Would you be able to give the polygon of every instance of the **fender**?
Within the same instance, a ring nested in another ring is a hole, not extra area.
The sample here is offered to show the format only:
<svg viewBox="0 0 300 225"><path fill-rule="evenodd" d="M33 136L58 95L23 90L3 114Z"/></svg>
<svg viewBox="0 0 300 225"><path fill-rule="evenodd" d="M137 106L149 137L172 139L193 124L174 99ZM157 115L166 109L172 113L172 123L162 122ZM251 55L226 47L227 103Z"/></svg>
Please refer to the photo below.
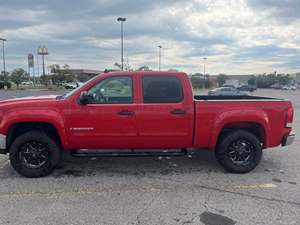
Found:
<svg viewBox="0 0 300 225"><path fill-rule="evenodd" d="M67 148L68 144L66 132L63 118L58 110L54 109L44 108L39 109L33 108L17 108L15 109L6 111L4 115L3 114L3 119L1 125L1 126L5 133L8 133L9 129L15 124L25 122L43 122L48 123L54 126L56 129L60 138L62 144L64 148Z"/></svg>
<svg viewBox="0 0 300 225"><path fill-rule="evenodd" d="M215 148L220 134L222 130L227 124L234 123L245 123L243 122L251 123L255 123L261 126L264 130L264 134L266 134L265 140L263 144L264 146L268 146L269 141L268 139L268 135L270 131L269 122L269 118L267 114L262 110L248 108L243 110L239 109L234 109L229 111L227 110L223 112L219 115L218 116L214 122L212 132L209 143L209 147L210 149L214 149Z"/></svg>

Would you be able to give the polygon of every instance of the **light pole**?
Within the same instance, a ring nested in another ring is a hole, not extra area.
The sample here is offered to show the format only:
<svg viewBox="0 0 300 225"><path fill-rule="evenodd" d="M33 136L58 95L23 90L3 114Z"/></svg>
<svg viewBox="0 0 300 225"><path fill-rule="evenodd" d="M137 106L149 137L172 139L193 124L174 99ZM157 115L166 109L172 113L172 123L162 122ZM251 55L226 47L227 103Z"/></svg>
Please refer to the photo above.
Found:
<svg viewBox="0 0 300 225"><path fill-rule="evenodd" d="M45 64L44 59L45 55L46 55L50 54L48 53L48 49L44 46L45 47L39 47L38 50L38 55L42 55L42 59L43 69L43 76L45 76Z"/></svg>
<svg viewBox="0 0 300 225"><path fill-rule="evenodd" d="M2 50L3 64L3 68L4 76L5 82L7 77L6 76L6 72L5 57L5 49L4 42L7 41L6 39L2 38L0 38L0 42L1 40L3 45L2 46Z"/></svg>
<svg viewBox="0 0 300 225"><path fill-rule="evenodd" d="M162 46L160 45L158 46L159 52L159 72L161 69L161 52Z"/></svg>
<svg viewBox="0 0 300 225"><path fill-rule="evenodd" d="M203 64L204 62L203 67L203 74L205 78L205 72L206 74L205 68L206 70L205 65L206 67L206 62L207 58L205 57L203 57Z"/></svg>
<svg viewBox="0 0 300 225"><path fill-rule="evenodd" d="M124 17L120 17L116 20L121 23L121 68L123 72L124 55L123 57L123 24L126 20L126 18Z"/></svg>
<svg viewBox="0 0 300 225"><path fill-rule="evenodd" d="M37 48L37 53L36 57L37 61L37 77L41 76L40 75L39 66L39 57L38 50Z"/></svg>

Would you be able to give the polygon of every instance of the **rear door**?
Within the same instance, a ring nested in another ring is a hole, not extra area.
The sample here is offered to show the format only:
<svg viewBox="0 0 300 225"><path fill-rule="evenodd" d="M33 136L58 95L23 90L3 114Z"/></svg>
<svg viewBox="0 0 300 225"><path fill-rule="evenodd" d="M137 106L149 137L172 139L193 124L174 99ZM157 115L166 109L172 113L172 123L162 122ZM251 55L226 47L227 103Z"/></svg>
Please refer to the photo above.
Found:
<svg viewBox="0 0 300 225"><path fill-rule="evenodd" d="M190 146L192 142L193 122L193 104L192 97L187 95L189 94L183 90L188 87L183 86L184 81L180 76L168 74L169 75L152 75L147 73L139 76L138 75L140 91L139 102L137 114L137 123L140 147L167 148L177 147L177 148Z"/></svg>

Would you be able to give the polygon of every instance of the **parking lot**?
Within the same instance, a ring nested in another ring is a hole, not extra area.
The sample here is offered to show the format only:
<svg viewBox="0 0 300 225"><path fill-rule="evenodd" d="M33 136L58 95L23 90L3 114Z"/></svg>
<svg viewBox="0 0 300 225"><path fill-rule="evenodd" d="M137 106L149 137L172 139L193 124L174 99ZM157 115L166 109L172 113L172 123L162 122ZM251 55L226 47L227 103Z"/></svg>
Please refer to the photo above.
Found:
<svg viewBox="0 0 300 225"><path fill-rule="evenodd" d="M299 147L300 139L298 134L293 145L283 148L265 149L263 158L259 166L249 174L230 174L224 171L215 161L213 152L201 150L190 157L144 158L93 158L77 159L65 155L61 167L48 177L36 179L30 179L19 176L10 166L7 156L0 156L0 224L22 224L26 225L43 224L86 224L126 224L130 225L137 224L173 224L188 225L193 224L216 225L264 225L276 224L293 225L300 224L300 151ZM294 129L296 134L300 132L300 91L268 90L257 90L255 95L278 97L292 100L295 111ZM5 99L25 96L51 94L58 92L38 90L29 91L0 91L0 100Z"/></svg>

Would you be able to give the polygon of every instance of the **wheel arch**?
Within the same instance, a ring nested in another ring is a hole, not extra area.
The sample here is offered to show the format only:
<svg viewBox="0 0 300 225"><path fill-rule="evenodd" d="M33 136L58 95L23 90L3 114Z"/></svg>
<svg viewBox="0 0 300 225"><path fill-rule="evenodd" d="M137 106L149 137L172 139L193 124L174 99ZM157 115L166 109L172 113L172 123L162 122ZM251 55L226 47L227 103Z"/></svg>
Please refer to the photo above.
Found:
<svg viewBox="0 0 300 225"><path fill-rule="evenodd" d="M263 148L267 146L267 135L265 126L262 124L257 122L247 121L240 121L238 122L232 122L224 124L220 129L218 133L217 138L214 144L214 147L217 147L220 142L221 142L222 138L228 134L229 133L236 130L244 130L249 132L256 136L262 144L262 146Z"/></svg>
<svg viewBox="0 0 300 225"><path fill-rule="evenodd" d="M58 127L52 123L48 122L34 121L27 121L25 122L17 122L9 126L7 134L7 150L14 141L17 137L29 131L34 130L39 130L44 132L56 141L58 145L62 148L64 148L65 144L63 141L64 139L59 131Z"/></svg>

